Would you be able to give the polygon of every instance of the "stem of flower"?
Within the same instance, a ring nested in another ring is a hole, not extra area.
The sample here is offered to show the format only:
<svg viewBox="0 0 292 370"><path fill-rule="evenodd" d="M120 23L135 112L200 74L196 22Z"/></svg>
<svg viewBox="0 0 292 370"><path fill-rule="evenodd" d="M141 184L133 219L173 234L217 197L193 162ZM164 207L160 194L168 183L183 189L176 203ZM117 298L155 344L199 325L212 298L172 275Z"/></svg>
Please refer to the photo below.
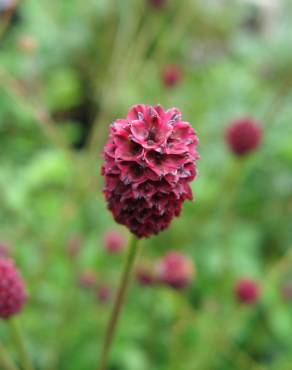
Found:
<svg viewBox="0 0 292 370"><path fill-rule="evenodd" d="M19 354L23 370L33 370L33 366L29 356L24 338L18 321L18 320L14 318L10 320L9 320L11 331L16 345L19 352Z"/></svg>
<svg viewBox="0 0 292 370"><path fill-rule="evenodd" d="M18 370L18 369L9 355L4 346L0 343L0 359L1 369L3 365L3 369L8 370Z"/></svg>
<svg viewBox="0 0 292 370"><path fill-rule="evenodd" d="M109 323L106 332L101 354L101 358L98 370L106 370L109 352L111 347L115 332L117 324L125 298L127 290L129 285L131 273L133 269L134 265L135 258L137 254L138 248L138 240L133 236L130 241L129 246L128 253L121 278L120 283L114 303L111 314Z"/></svg>

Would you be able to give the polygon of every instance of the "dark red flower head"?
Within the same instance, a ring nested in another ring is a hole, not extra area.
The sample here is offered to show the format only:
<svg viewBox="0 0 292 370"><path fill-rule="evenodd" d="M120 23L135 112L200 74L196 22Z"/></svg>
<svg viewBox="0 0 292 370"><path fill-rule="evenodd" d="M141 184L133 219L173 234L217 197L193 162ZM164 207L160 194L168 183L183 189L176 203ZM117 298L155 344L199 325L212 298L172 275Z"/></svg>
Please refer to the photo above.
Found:
<svg viewBox="0 0 292 370"><path fill-rule="evenodd" d="M178 289L182 289L187 287L191 282L194 277L195 269L192 260L188 257L179 252L171 251L170 250L158 264L157 268L157 272L160 282L169 285L174 288Z"/></svg>
<svg viewBox="0 0 292 370"><path fill-rule="evenodd" d="M162 73L162 78L163 82L166 87L174 87L178 85L181 81L183 77L183 73L181 67L177 65L173 64L171 65L166 66Z"/></svg>
<svg viewBox="0 0 292 370"><path fill-rule="evenodd" d="M104 237L104 246L107 252L108 251L109 253L113 253L113 254L121 252L125 247L125 239L124 235L120 232L116 230L111 230L106 233Z"/></svg>
<svg viewBox="0 0 292 370"><path fill-rule="evenodd" d="M160 9L164 8L167 4L168 0L147 0L148 4L154 8L156 9Z"/></svg>
<svg viewBox="0 0 292 370"><path fill-rule="evenodd" d="M104 149L105 164L102 168L102 173L105 178L105 185L104 192L109 208L117 222L126 226L138 237L148 237L168 227L174 217L180 214L183 202L188 199L192 199L192 193L189 183L197 177L196 161L199 157L197 150L198 139L194 130L189 123L182 120L181 112L175 108L165 111L161 106L137 105L130 110L126 119L116 120L111 127L109 139Z"/></svg>
<svg viewBox="0 0 292 370"><path fill-rule="evenodd" d="M261 141L262 137L262 130L261 126L257 122L250 118L245 118L234 121L227 130L226 135L227 142L232 152L238 156L242 156L247 154L257 149Z"/></svg>
<svg viewBox="0 0 292 370"><path fill-rule="evenodd" d="M249 304L253 304L257 303L258 300L260 295L260 288L257 282L253 280L249 279L240 279L237 283L235 289L235 293L238 301L242 303Z"/></svg>
<svg viewBox="0 0 292 370"><path fill-rule="evenodd" d="M0 258L0 317L3 319L7 319L21 311L27 299L27 295L23 280L20 274L16 268L12 259Z"/></svg>

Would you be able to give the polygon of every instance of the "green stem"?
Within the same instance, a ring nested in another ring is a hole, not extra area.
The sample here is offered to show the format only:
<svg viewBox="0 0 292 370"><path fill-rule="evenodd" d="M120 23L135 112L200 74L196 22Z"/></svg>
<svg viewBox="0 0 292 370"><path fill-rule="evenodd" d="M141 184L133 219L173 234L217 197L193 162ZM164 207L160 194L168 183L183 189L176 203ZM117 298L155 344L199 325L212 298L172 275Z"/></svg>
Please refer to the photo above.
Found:
<svg viewBox="0 0 292 370"><path fill-rule="evenodd" d="M116 328L124 301L129 284L130 280L131 273L134 265L135 258L137 254L138 248L138 239L132 237L129 244L128 254L126 260L121 278L120 283L114 303L105 336L101 353L101 358L98 370L106 370L108 359L108 357L114 336Z"/></svg>
<svg viewBox="0 0 292 370"><path fill-rule="evenodd" d="M0 343L0 359L1 369L3 365L3 369L8 370L18 370L18 369L9 355L4 346Z"/></svg>
<svg viewBox="0 0 292 370"><path fill-rule="evenodd" d="M16 345L19 352L19 354L23 370L33 370L33 367L29 354L27 350L25 341L18 321L14 318L10 320L9 320L11 331L14 338L15 344Z"/></svg>

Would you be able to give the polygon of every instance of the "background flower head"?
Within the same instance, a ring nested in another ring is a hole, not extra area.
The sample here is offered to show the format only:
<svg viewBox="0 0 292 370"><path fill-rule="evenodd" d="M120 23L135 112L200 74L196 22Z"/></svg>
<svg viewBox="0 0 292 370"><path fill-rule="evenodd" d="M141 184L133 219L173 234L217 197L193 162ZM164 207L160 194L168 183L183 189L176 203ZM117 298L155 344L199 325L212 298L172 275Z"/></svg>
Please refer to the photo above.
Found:
<svg viewBox="0 0 292 370"><path fill-rule="evenodd" d="M242 303L249 304L253 304L257 303L260 296L260 287L257 281L250 279L246 278L242 278L236 283L235 290L235 294L238 301Z"/></svg>
<svg viewBox="0 0 292 370"><path fill-rule="evenodd" d="M235 121L229 126L226 132L226 139L229 146L231 150L235 155L239 156L243 156L251 152L256 150L260 144L262 139L262 129L259 123L257 123L254 119L250 118L243 118Z"/></svg>
<svg viewBox="0 0 292 370"><path fill-rule="evenodd" d="M27 294L25 286L22 278L19 272L16 268L13 260L0 257L0 317L4 319L8 319L21 311L27 299Z"/></svg>
<svg viewBox="0 0 292 370"><path fill-rule="evenodd" d="M126 244L126 240L124 236L120 231L116 230L109 230L104 236L104 247L107 252L115 254L120 252L125 248Z"/></svg>
<svg viewBox="0 0 292 370"><path fill-rule="evenodd" d="M192 281L195 276L195 270L193 262L189 257L179 252L174 251L170 251L158 262L157 269L157 273L159 281L176 289L182 289L187 287Z"/></svg>

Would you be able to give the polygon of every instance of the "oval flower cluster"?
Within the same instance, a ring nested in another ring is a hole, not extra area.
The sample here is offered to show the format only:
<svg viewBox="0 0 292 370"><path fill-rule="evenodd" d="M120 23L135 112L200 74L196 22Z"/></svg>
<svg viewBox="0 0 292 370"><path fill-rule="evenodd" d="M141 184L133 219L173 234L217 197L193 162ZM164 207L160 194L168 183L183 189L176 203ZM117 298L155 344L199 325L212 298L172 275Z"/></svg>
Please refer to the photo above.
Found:
<svg viewBox="0 0 292 370"><path fill-rule="evenodd" d="M231 150L235 155L239 156L243 156L248 154L258 148L261 142L263 134L261 125L253 119L248 117L236 120L227 128L226 135L227 142Z"/></svg>
<svg viewBox="0 0 292 370"><path fill-rule="evenodd" d="M4 258L0 258L0 317L4 319L8 319L15 314L21 311L27 299L27 295L24 283L20 274L16 268L13 261L9 259Z"/></svg>
<svg viewBox="0 0 292 370"><path fill-rule="evenodd" d="M236 296L239 302L247 304L255 304L259 300L260 292L260 287L258 283L254 280L246 278L241 278L237 283L235 287L235 290Z"/></svg>
<svg viewBox="0 0 292 370"><path fill-rule="evenodd" d="M127 226L137 237L148 237L168 227L173 218L180 215L183 202L188 199L192 199L192 193L189 183L197 176L196 161L199 157L197 150L198 139L196 133L189 123L182 120L181 112L175 107L165 111L161 106L137 105L130 110L126 119L119 119L114 122L111 127L109 139L104 149L105 164L102 169L102 173L105 177L105 187L104 192L109 208L117 222Z"/></svg>
<svg viewBox="0 0 292 370"><path fill-rule="evenodd" d="M164 283L176 289L183 289L187 287L193 279L195 274L195 270L194 265L191 259L183 254L179 252L173 251L169 251L164 257L158 264L157 269L159 281Z"/></svg>

